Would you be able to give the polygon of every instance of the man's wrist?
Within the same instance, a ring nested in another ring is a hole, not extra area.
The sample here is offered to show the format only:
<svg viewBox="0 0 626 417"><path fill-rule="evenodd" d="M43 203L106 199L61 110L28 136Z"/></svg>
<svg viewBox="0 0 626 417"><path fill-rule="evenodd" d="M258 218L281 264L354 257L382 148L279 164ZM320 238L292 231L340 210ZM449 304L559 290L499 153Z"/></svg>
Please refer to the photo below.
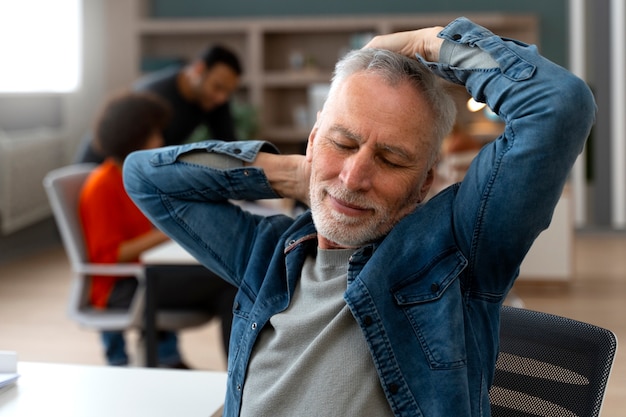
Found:
<svg viewBox="0 0 626 417"><path fill-rule="evenodd" d="M245 163L246 166L254 166L263 169L265 176L276 193L282 197L287 198L291 198L300 201L308 201L308 180L304 177L305 173L302 170L302 164L304 161L304 156L300 155L279 155L262 152L260 152L254 162L250 163Z"/></svg>
<svg viewBox="0 0 626 417"><path fill-rule="evenodd" d="M440 50L444 40L437 36L444 29L440 26L434 27L426 29L431 32L429 37L425 38L423 49L424 51L424 58L429 61L434 62L438 62L440 58Z"/></svg>

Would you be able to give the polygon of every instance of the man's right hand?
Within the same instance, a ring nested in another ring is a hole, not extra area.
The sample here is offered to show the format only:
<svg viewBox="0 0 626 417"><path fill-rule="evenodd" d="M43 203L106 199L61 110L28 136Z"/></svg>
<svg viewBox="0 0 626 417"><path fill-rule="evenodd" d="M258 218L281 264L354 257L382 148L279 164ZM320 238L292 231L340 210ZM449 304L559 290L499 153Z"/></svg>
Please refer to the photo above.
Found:
<svg viewBox="0 0 626 417"><path fill-rule="evenodd" d="M253 163L245 163L244 166L254 166L263 169L266 176L275 192L285 198L291 198L301 202L309 206L309 200L310 164L305 160L305 156L296 154L290 155L282 155L260 152Z"/></svg>
<svg viewBox="0 0 626 417"><path fill-rule="evenodd" d="M437 36L444 28L439 26L416 30L394 33L386 35L379 35L372 39L364 48L373 48L390 50L401 54L411 58L415 58L415 54L418 54L428 61L436 63L439 59L439 52L444 40Z"/></svg>

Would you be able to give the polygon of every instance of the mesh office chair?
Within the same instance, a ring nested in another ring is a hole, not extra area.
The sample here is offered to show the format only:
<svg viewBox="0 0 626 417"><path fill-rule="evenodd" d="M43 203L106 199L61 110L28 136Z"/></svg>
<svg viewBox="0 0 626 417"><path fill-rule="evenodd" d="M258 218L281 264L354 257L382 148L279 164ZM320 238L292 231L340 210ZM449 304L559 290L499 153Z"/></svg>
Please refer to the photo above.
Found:
<svg viewBox="0 0 626 417"><path fill-rule="evenodd" d="M87 176L95 168L95 164L74 164L54 170L46 175L43 182L70 264L73 275L68 307L68 315L82 326L97 330L123 330L142 327L143 321L145 282L143 265L135 263L105 264L94 264L89 262L78 212L80 191ZM91 306L89 300L90 279L91 275L120 276L135 276L139 283L130 307L126 310L108 310L96 309ZM210 314L199 311L166 310L157 312L157 328L164 330L175 330L202 325L212 318Z"/></svg>
<svg viewBox="0 0 626 417"><path fill-rule="evenodd" d="M617 338L611 331L589 324L545 313L507 306L502 306L500 337L500 351L496 366L494 382L490 392L493 417L534 417L539 416L554 417L590 417L599 416L606 387L617 347Z"/></svg>

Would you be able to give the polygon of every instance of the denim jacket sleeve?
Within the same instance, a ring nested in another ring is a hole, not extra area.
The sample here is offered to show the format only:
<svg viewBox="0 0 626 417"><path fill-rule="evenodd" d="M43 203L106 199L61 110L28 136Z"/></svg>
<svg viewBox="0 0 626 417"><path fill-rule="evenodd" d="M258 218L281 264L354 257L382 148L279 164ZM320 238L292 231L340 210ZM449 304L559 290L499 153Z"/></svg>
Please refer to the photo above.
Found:
<svg viewBox="0 0 626 417"><path fill-rule="evenodd" d="M285 215L266 218L246 212L234 204L230 204L228 200L253 200L279 197L273 190L261 169L243 166L227 169L215 168L197 163L185 161L181 156L193 153L216 153L243 161L252 162L259 151L277 152L276 148L267 142L257 141L230 142L208 141L191 144L134 152L125 159L123 174L126 191L136 204L153 223L183 246L203 264L220 276L235 285L239 285L254 243L252 238L260 228L271 228L276 226L276 230L281 230L293 221ZM237 242L232 245L225 242Z"/></svg>
<svg viewBox="0 0 626 417"><path fill-rule="evenodd" d="M481 150L458 188L453 209L453 221L457 243L468 260L469 290L484 294L502 294L511 283L510 277L517 275L520 263L538 234L547 227L571 169L585 142L595 118L596 107L590 90L584 82L569 72L539 55L535 47L518 42L501 38L464 18L458 18L438 34L445 41L480 49L498 63L494 68L459 68L443 63L424 62L436 73L446 80L463 85L477 101L484 102L506 123L503 134Z"/></svg>

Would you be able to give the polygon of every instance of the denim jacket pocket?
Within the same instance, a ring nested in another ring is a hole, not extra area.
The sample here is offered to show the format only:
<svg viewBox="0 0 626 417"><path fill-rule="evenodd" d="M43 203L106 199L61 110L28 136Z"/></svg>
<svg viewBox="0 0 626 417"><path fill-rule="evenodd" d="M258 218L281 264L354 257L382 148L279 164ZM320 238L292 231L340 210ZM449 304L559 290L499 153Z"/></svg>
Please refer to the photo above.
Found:
<svg viewBox="0 0 626 417"><path fill-rule="evenodd" d="M417 273L402 281L391 289L397 306L402 309L413 330L413 335L422 349L431 369L443 370L456 368L465 366L467 357L465 347L463 309L461 305L462 297L458 276L467 264L467 260L456 250L449 250L438 257Z"/></svg>

